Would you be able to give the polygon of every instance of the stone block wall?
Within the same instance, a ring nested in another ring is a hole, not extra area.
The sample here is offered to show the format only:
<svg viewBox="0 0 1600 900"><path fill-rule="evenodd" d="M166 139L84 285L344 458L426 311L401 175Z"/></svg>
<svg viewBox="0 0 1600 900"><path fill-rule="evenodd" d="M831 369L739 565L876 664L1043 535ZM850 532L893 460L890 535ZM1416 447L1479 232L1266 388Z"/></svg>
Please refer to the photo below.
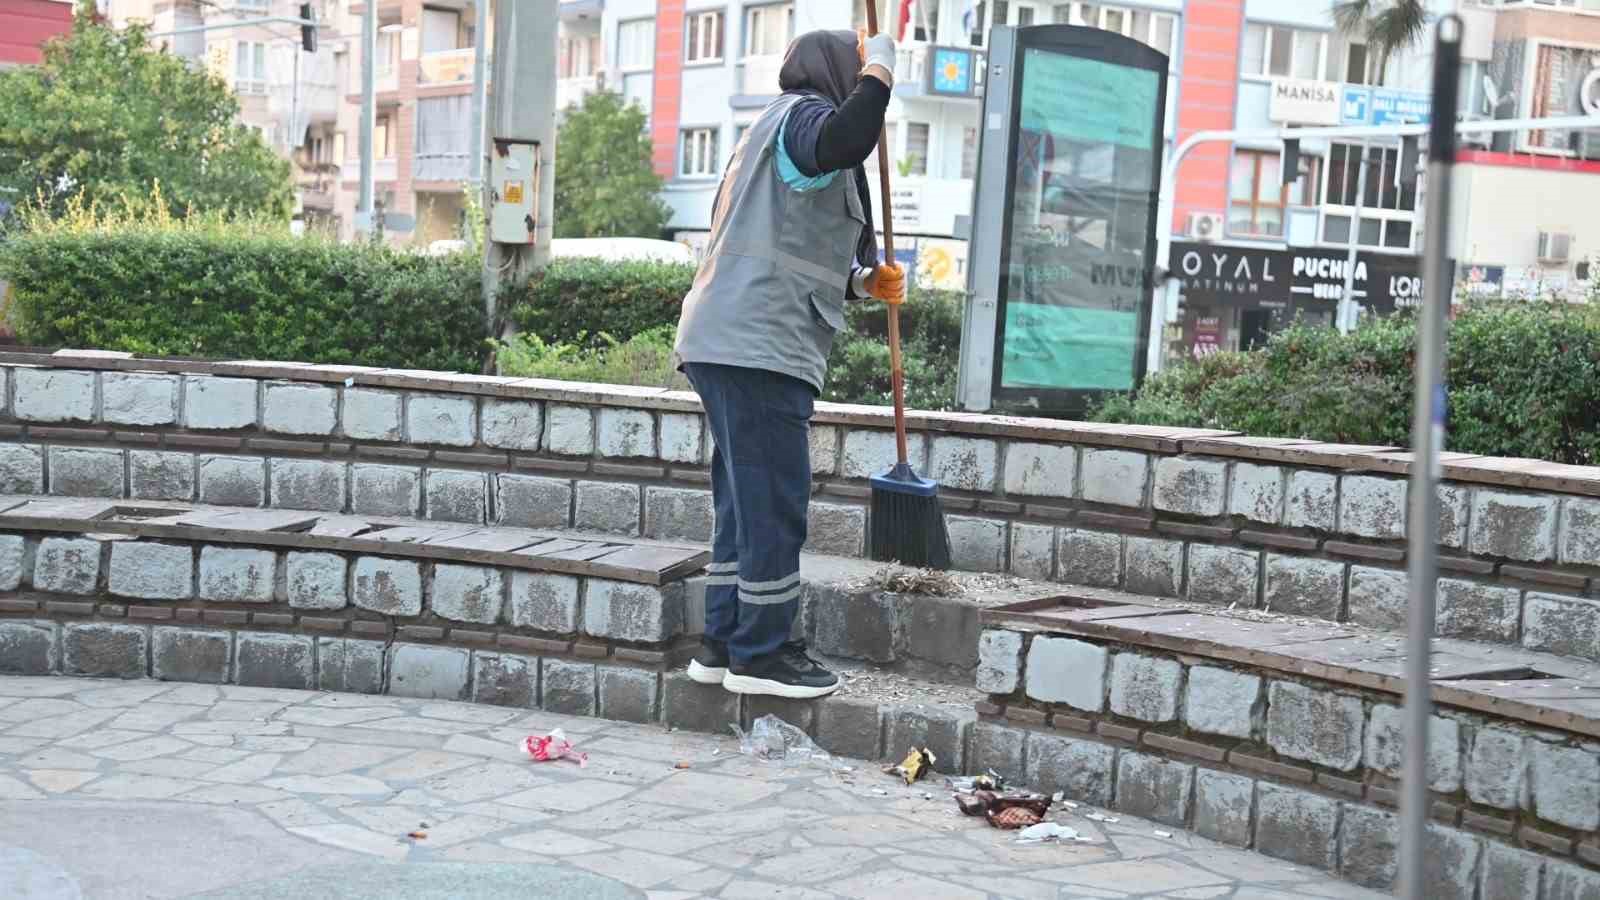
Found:
<svg viewBox="0 0 1600 900"><path fill-rule="evenodd" d="M982 631L977 686L991 695L974 730L970 766L1025 779L1036 787L1194 831L1201 836L1340 874L1367 887L1388 889L1397 875L1399 782L1405 738L1400 696L1132 645L993 626ZM1433 796L1433 898L1576 897L1600 888L1600 752L1590 737L1439 706L1430 730L1428 779Z"/></svg>
<svg viewBox="0 0 1600 900"><path fill-rule="evenodd" d="M305 509L596 532L684 541L708 541L713 525L707 468L711 447L695 396L670 391L521 379L262 362L195 363L67 353L0 356L0 493L187 500L220 505ZM1205 603L1302 614L1382 628L1399 628L1405 619L1404 561L1409 458L1392 450L1249 438L1222 432L912 412L912 462L941 481L956 567ZM1451 455L1441 489L1439 633L1600 659L1600 469ZM893 463L888 410L819 403L811 434L814 487L809 546L814 553L864 555L871 476Z"/></svg>

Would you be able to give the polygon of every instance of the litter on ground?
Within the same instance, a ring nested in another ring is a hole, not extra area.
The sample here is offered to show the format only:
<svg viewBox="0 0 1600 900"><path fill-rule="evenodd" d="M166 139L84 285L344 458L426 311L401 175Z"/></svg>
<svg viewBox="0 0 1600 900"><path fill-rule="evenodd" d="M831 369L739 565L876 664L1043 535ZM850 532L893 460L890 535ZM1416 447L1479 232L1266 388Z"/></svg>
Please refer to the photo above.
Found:
<svg viewBox="0 0 1600 900"><path fill-rule="evenodd" d="M580 767L587 767L588 755L577 750L573 744L568 740L561 729L555 729L548 735L543 737L529 736L523 741L522 748L533 760L540 762L549 762L561 759L567 759L577 763Z"/></svg>

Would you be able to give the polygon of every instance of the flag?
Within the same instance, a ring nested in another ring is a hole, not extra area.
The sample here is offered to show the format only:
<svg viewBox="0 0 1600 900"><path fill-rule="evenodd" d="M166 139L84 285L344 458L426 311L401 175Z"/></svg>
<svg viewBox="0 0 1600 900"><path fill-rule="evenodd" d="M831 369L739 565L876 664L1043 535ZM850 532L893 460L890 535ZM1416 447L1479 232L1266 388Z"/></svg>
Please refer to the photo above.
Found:
<svg viewBox="0 0 1600 900"><path fill-rule="evenodd" d="M906 36L906 30L911 17L911 10L912 0L901 0L899 7L899 12L896 31L896 41L904 41Z"/></svg>
<svg viewBox="0 0 1600 900"><path fill-rule="evenodd" d="M973 0L966 0L963 7L962 18L963 30L970 34L977 26L977 9Z"/></svg>

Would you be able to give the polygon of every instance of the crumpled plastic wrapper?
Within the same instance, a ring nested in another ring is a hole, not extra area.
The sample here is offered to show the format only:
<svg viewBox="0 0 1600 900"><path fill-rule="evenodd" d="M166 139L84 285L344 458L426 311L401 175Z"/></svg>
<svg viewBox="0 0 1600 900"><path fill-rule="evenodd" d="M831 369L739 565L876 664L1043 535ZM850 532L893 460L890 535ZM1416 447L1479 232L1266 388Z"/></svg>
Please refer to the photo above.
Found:
<svg viewBox="0 0 1600 900"><path fill-rule="evenodd" d="M739 739L741 754L784 766L811 765L829 769L844 768L837 765L831 755L816 745L804 731L775 715L767 714L754 720L748 733L735 725L730 726Z"/></svg>
<svg viewBox="0 0 1600 900"><path fill-rule="evenodd" d="M926 748L912 749L900 764L884 768L884 773L901 777L908 786L924 777L935 763L937 758L931 751Z"/></svg>
<svg viewBox="0 0 1600 900"><path fill-rule="evenodd" d="M577 763L580 768L587 766L588 754L578 751L566 737L561 729L556 729L546 736L529 736L523 741L522 748L536 762L549 762L564 759Z"/></svg>

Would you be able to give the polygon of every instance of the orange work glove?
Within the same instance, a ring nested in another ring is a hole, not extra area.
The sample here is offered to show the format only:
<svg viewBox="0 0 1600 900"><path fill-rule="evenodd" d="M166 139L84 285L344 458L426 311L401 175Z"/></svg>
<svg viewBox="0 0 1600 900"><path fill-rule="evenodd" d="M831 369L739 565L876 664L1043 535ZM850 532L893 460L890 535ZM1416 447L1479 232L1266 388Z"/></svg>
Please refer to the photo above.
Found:
<svg viewBox="0 0 1600 900"><path fill-rule="evenodd" d="M874 267L864 280L864 285L869 295L888 304L898 306L904 302L906 294L905 272L903 267L898 264L887 264Z"/></svg>

